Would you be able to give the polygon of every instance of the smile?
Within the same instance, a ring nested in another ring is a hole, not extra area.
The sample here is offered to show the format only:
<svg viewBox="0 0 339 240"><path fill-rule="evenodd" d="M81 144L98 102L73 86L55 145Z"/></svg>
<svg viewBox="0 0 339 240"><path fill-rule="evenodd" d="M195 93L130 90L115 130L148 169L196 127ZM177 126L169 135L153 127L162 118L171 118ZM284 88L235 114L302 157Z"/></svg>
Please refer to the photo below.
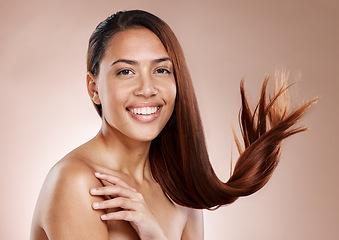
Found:
<svg viewBox="0 0 339 240"><path fill-rule="evenodd" d="M160 113L163 108L163 106L152 103L148 103L144 104L137 104L140 106L131 106L125 109L127 110L127 111L133 119L141 123L149 123L155 121L160 115Z"/></svg>
<svg viewBox="0 0 339 240"><path fill-rule="evenodd" d="M143 115L150 115L156 113L160 108L160 106L156 106L158 107L148 107L132 108L131 108L126 109L130 112L134 114Z"/></svg>

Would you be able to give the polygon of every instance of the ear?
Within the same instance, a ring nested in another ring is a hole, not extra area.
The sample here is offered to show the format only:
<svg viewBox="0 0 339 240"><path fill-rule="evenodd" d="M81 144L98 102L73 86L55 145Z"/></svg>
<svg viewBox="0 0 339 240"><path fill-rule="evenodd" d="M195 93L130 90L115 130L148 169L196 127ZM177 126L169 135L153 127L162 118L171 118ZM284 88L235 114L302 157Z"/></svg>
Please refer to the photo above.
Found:
<svg viewBox="0 0 339 240"><path fill-rule="evenodd" d="M91 72L87 72L86 80L88 93L91 99L95 104L100 105L101 103L98 92L97 81L97 80L93 75Z"/></svg>

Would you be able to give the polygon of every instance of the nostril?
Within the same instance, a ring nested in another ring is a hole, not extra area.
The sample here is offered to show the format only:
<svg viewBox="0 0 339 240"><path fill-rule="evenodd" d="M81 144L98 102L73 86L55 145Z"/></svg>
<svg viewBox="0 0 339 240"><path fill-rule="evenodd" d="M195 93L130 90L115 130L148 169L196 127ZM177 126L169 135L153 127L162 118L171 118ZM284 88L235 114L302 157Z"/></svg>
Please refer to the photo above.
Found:
<svg viewBox="0 0 339 240"><path fill-rule="evenodd" d="M153 86L142 86L142 87L137 89L134 93L135 93L135 95L139 96L150 97L156 95L158 93L158 89Z"/></svg>

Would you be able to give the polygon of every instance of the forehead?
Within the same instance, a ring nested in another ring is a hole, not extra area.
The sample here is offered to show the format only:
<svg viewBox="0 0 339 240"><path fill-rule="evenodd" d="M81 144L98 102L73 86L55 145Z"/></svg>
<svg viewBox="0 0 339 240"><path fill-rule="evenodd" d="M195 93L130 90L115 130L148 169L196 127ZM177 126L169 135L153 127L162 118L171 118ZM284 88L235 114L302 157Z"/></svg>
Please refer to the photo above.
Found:
<svg viewBox="0 0 339 240"><path fill-rule="evenodd" d="M141 28L133 28L122 31L116 34L109 40L105 54L105 57L114 60L118 59L123 58L134 60L150 60L164 57L168 57L168 54L162 43L158 37L154 33L148 29L139 27Z"/></svg>

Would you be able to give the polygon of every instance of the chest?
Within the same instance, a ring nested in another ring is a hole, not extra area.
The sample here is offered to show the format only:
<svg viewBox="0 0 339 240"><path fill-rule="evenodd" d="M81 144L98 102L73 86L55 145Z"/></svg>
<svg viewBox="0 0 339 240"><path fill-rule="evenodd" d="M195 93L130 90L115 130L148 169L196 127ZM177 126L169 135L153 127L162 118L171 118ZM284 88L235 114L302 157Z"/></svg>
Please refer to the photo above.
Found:
<svg viewBox="0 0 339 240"><path fill-rule="evenodd" d="M148 208L158 222L168 239L178 240L180 239L187 220L187 214L185 208L177 205L171 202L165 195L160 188L153 188L145 190L143 189L136 189L142 194L144 198ZM114 239L129 240L139 239L138 235L129 222L123 221L108 221L107 224L110 239ZM122 209L120 209L109 210L112 211L118 211Z"/></svg>

